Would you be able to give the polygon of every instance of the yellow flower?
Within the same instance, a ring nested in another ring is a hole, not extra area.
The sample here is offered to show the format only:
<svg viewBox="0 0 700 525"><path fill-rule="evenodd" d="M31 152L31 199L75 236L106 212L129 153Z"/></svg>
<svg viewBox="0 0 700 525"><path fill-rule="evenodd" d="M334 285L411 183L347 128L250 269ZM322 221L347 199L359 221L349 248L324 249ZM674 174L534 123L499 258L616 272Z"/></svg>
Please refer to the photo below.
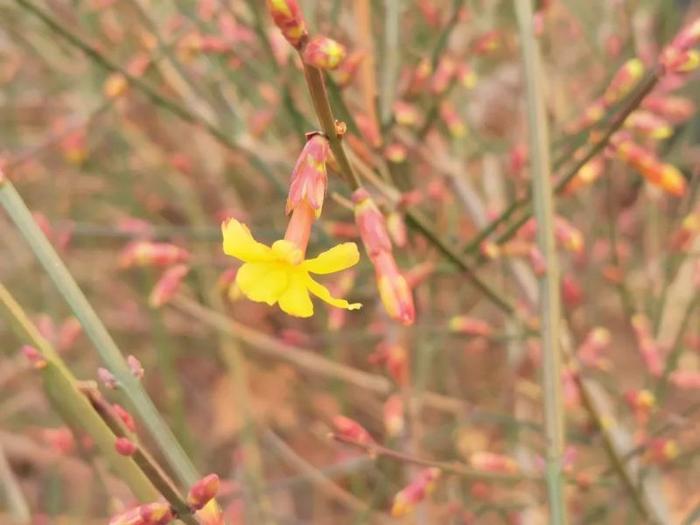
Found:
<svg viewBox="0 0 700 525"><path fill-rule="evenodd" d="M359 259L359 252L355 243L350 242L337 245L314 258L305 260L302 252L293 242L286 240L278 240L269 247L255 240L246 226L233 218L222 224L223 242L223 252L245 262L237 272L236 283L242 293L252 301L264 302L271 306L278 303L280 308L289 315L300 317L310 317L314 311L309 292L333 306L350 310L359 309L362 305L333 297L328 289L313 279L310 274L329 274L346 269L356 264Z"/></svg>

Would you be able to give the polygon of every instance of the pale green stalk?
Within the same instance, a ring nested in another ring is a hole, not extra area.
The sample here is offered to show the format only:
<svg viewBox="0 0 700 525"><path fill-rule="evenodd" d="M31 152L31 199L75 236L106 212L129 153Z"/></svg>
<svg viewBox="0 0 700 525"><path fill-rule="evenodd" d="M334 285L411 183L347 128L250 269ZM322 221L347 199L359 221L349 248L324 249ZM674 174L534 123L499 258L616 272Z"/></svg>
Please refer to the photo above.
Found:
<svg viewBox="0 0 700 525"><path fill-rule="evenodd" d="M544 398L545 427L547 440L546 455L546 475L550 520L550 525L565 525L567 521L566 505L564 492L563 457L565 442L565 430L561 378L562 363L560 341L561 308L559 290L559 270L553 229L554 215L553 190L551 176L548 128L542 83L543 73L539 46L534 34L532 4L531 0L514 0L519 28L524 63L527 93L527 105L531 167L533 208L537 224L537 243L546 263L546 270L539 280L539 308L541 328L542 378Z"/></svg>
<svg viewBox="0 0 700 525"><path fill-rule="evenodd" d="M196 470L140 383L131 373L123 355L70 273L44 234L34 220L24 201L9 181L0 182L0 203L6 211L57 288L80 322L86 334L92 342L107 368L114 374L131 404L181 482L188 486L194 483L198 478Z"/></svg>

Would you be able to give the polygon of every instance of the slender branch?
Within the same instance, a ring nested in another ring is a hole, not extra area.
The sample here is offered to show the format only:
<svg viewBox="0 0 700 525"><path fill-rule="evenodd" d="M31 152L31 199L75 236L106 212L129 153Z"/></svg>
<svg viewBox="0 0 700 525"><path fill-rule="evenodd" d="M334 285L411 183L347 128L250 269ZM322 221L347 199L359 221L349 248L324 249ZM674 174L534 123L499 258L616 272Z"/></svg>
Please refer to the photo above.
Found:
<svg viewBox="0 0 700 525"><path fill-rule="evenodd" d="M512 474L479 470L458 462L435 461L406 454L375 443L367 443L363 441L359 441L337 433L329 433L329 438L338 442L355 447L365 452L371 457L383 456L401 462L426 467L436 467L444 472L472 479L478 479L499 482L509 482L530 481L541 482L541 478L520 474Z"/></svg>
<svg viewBox="0 0 700 525"><path fill-rule="evenodd" d="M193 484L199 477L196 470L139 381L132 375L124 357L102 322L45 235L35 222L30 211L9 180L0 183L0 202L65 300L69 305L106 365L124 387L124 391L139 416L181 481L187 485Z"/></svg>
<svg viewBox="0 0 700 525"><path fill-rule="evenodd" d="M88 433L103 457L107 460L119 477L124 480L137 498L144 503L158 499L159 493L151 482L131 459L118 454L114 447L116 437L109 427L92 408L85 396L78 389L76 380L53 347L41 336L24 311L7 289L0 282L0 312L21 341L36 348L46 362L40 369L43 385L49 399L57 411L71 428L80 429Z"/></svg>
<svg viewBox="0 0 700 525"><path fill-rule="evenodd" d="M654 89L661 77L662 69L657 65L648 73L620 112L611 120L608 128L590 147L585 155L576 161L559 179L555 185L554 190L557 194L562 193L568 184L576 175L582 167L602 151L607 145L612 135L620 129L629 115L638 107L646 96ZM506 222L519 210L529 205L531 196L527 195L514 201L495 219L472 239L462 251L473 254L478 252L482 241L492 233L502 224ZM509 228L499 236L497 243L504 242L514 235L518 228L532 216L532 209L528 208L513 226ZM574 152L572 151L564 158L573 158Z"/></svg>
<svg viewBox="0 0 700 525"><path fill-rule="evenodd" d="M0 486L4 489L5 499L12 520L19 525L28 525L32 521L29 507L23 493L6 457L2 446L0 443Z"/></svg>
<svg viewBox="0 0 700 525"><path fill-rule="evenodd" d="M537 221L537 243L546 263L546 269L539 281L539 306L541 323L542 379L544 394L544 412L547 441L546 456L546 474L549 504L550 523L554 525L564 525L568 522L564 489L563 457L565 442L565 428L561 379L562 373L560 339L561 307L559 291L559 269L554 236L554 205L550 172L549 135L542 82L543 76L540 50L534 35L532 5L531 0L514 0L519 28L525 71L527 91L527 106L531 160L533 205Z"/></svg>

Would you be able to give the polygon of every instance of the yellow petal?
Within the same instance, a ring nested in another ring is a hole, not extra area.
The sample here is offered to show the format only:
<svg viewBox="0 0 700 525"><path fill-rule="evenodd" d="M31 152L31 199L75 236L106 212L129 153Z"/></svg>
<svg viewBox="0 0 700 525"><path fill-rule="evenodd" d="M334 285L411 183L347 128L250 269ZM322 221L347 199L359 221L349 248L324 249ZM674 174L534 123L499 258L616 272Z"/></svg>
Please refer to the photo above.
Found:
<svg viewBox="0 0 700 525"><path fill-rule="evenodd" d="M351 310L359 309L363 306L359 303L350 303L346 300L333 297L328 289L314 280L307 274L305 278L305 284L310 292L329 304L336 307Z"/></svg>
<svg viewBox="0 0 700 525"><path fill-rule="evenodd" d="M314 309L305 282L304 273L299 271L289 273L289 284L284 292L279 299L279 305L282 310L289 315L306 318L312 316Z"/></svg>
<svg viewBox="0 0 700 525"><path fill-rule="evenodd" d="M359 252L356 244L352 242L346 242L338 245L322 253L315 258L309 259L304 262L304 268L311 273L320 274L328 274L344 270L356 264L359 260Z"/></svg>
<svg viewBox="0 0 700 525"><path fill-rule="evenodd" d="M287 267L279 263L245 263L238 271L236 277L236 283L243 294L251 300L257 302L264 302L270 305L274 305L285 291L289 284L289 279Z"/></svg>
<svg viewBox="0 0 700 525"><path fill-rule="evenodd" d="M223 244L223 250L226 254L237 258L245 262L255 262L270 261L274 259L271 248L263 244L256 241L252 236L247 226L234 219L230 219L222 224Z"/></svg>

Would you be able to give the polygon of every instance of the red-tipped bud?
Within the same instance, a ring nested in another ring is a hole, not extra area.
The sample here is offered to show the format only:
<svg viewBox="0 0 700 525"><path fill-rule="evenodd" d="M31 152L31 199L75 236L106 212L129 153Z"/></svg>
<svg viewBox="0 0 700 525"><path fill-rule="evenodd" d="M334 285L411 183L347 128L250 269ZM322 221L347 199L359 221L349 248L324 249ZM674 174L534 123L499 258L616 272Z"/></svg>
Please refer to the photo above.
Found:
<svg viewBox="0 0 700 525"><path fill-rule="evenodd" d="M564 248L574 253L581 253L584 246L583 236L581 232L568 221L558 215L555 219L555 224L554 231L556 239L564 246Z"/></svg>
<svg viewBox="0 0 700 525"><path fill-rule="evenodd" d="M437 480L440 476L441 472L438 468L429 468L422 471L414 478L412 482L394 496L391 515L398 518L409 514L415 507L419 503L424 500L427 496L433 492Z"/></svg>
<svg viewBox="0 0 700 525"><path fill-rule="evenodd" d="M667 121L673 123L678 123L686 121L692 117L696 109L695 105L692 100L678 96L647 96L642 102L641 107L658 115Z"/></svg>
<svg viewBox="0 0 700 525"><path fill-rule="evenodd" d="M651 462L659 465L663 465L667 464L678 457L680 453L680 449L677 442L675 440L668 438L657 438L651 440L647 445L647 449L645 455L646 459Z"/></svg>
<svg viewBox="0 0 700 525"><path fill-rule="evenodd" d="M583 187L590 185L601 176L605 167L605 162L601 154L595 157L581 167L577 173L566 186L565 193L567 194L571 194Z"/></svg>
<svg viewBox="0 0 700 525"><path fill-rule="evenodd" d="M606 328L600 327L596 327L589 332L584 341L578 349L577 356L581 362L588 366L603 369L608 369L608 362L604 355L610 347L611 339L611 334Z"/></svg>
<svg viewBox="0 0 700 525"><path fill-rule="evenodd" d="M642 314L636 314L631 318L631 323L637 338L638 347L649 373L658 378L663 373L664 361L660 346L654 339L652 335L650 323L647 317Z"/></svg>
<svg viewBox="0 0 700 525"><path fill-rule="evenodd" d="M112 407L114 411L116 416L120 419L128 430L132 432L136 432L136 425L135 420L131 414L119 404L113 404Z"/></svg>
<svg viewBox="0 0 700 525"><path fill-rule="evenodd" d="M682 173L674 166L662 162L651 152L628 139L623 137L619 137L612 142L612 146L617 156L629 165L636 169L647 181L663 190L676 196L682 196L686 190L686 182Z"/></svg>
<svg viewBox="0 0 700 525"><path fill-rule="evenodd" d="M97 369L97 374L98 380L102 383L105 388L110 389L115 389L119 385L118 381L114 375L108 370L101 367Z"/></svg>
<svg viewBox="0 0 700 525"><path fill-rule="evenodd" d="M296 48L300 48L308 36L304 19L300 9L296 0L267 0L267 7L275 23L289 43Z"/></svg>
<svg viewBox="0 0 700 525"><path fill-rule="evenodd" d="M323 36L317 36L308 42L304 48L303 53L303 60L308 64L314 67L325 70L333 70L340 66L346 55L345 47L333 39Z"/></svg>
<svg viewBox="0 0 700 525"><path fill-rule="evenodd" d="M489 323L480 319L473 318L465 315L460 316L455 316L450 319L449 326L450 331L467 335L474 336L489 337L493 334L493 330Z"/></svg>
<svg viewBox="0 0 700 525"><path fill-rule="evenodd" d="M120 259L120 266L123 268L157 266L155 267L161 267L184 262L188 260L189 256L189 252L178 246L167 243L159 243L147 241L135 241L127 246L122 252Z"/></svg>
<svg viewBox="0 0 700 525"><path fill-rule="evenodd" d="M453 59L448 56L443 56L440 60L431 81L431 91L435 94L439 95L445 93L449 87L457 71L457 65Z"/></svg>
<svg viewBox="0 0 700 525"><path fill-rule="evenodd" d="M419 112L415 105L398 99L393 106L394 117L397 124L410 127L416 126L420 118Z"/></svg>
<svg viewBox="0 0 700 525"><path fill-rule="evenodd" d="M637 110L630 114L625 121L624 125L628 128L633 129L643 135L655 140L662 140L671 136L673 130L669 123L662 118L650 112L642 110Z"/></svg>
<svg viewBox="0 0 700 525"><path fill-rule="evenodd" d="M473 468L484 471L511 474L516 474L519 470L518 464L510 457L500 454L484 451L473 453L470 457L470 463Z"/></svg>
<svg viewBox="0 0 700 525"><path fill-rule="evenodd" d="M402 434L405 427L404 408L404 404L400 395L391 395L384 404L383 411L383 415L384 427L387 435L392 438L396 437Z"/></svg>
<svg viewBox="0 0 700 525"><path fill-rule="evenodd" d="M463 138L467 134L467 129L462 119L453 104L448 100L444 100L440 105L440 116L453 138Z"/></svg>
<svg viewBox="0 0 700 525"><path fill-rule="evenodd" d="M112 517L109 522L109 525L146 525L146 521L141 517L140 511L140 507L136 507Z"/></svg>
<svg viewBox="0 0 700 525"><path fill-rule="evenodd" d="M498 50L501 46L503 38L501 32L497 30L492 30L482 34L475 38L471 45L474 53L478 55L488 55Z"/></svg>
<svg viewBox="0 0 700 525"><path fill-rule="evenodd" d="M597 99L587 106L580 117L574 122L567 126L567 130L571 133L576 133L597 123L605 116L606 110L606 102L602 99Z"/></svg>
<svg viewBox="0 0 700 525"><path fill-rule="evenodd" d="M148 301L149 305L153 308L158 308L168 303L176 295L180 288L184 279L189 271L189 267L184 264L178 264L166 270L154 286L149 296Z"/></svg>
<svg viewBox="0 0 700 525"><path fill-rule="evenodd" d="M341 415L333 417L332 423L339 435L361 444L368 445L375 444L375 441L366 429L354 420Z"/></svg>
<svg viewBox="0 0 700 525"><path fill-rule="evenodd" d="M458 66L457 73L457 77L462 86L467 89L472 89L476 86L477 80L477 76L476 74L469 64L463 63Z"/></svg>
<svg viewBox="0 0 700 525"><path fill-rule="evenodd" d="M47 362L39 350L32 346L28 345L25 345L20 348L22 353L25 357L31 364L33 368L37 369L41 369L47 366Z"/></svg>
<svg viewBox="0 0 700 525"><path fill-rule="evenodd" d="M388 234L384 217L372 198L364 188L360 188L354 192L352 198L355 205L355 219L360 231L360 235L364 244L369 257L374 257L382 252L390 252L392 249L391 242Z"/></svg>
<svg viewBox="0 0 700 525"><path fill-rule="evenodd" d="M645 69L643 62L637 58L633 58L624 63L613 77L603 96L605 103L609 106L623 99L637 84L644 73Z"/></svg>
<svg viewBox="0 0 700 525"><path fill-rule="evenodd" d="M381 300L389 316L405 325L410 325L414 323L415 319L415 310L412 293L406 281L397 268L395 261L391 252L383 252L371 260L375 265L375 272Z"/></svg>
<svg viewBox="0 0 700 525"><path fill-rule="evenodd" d="M137 379L142 379L144 375L144 369L139 359L132 355L127 355L127 364L133 376Z"/></svg>
<svg viewBox="0 0 700 525"><path fill-rule="evenodd" d="M402 163L406 161L408 152L406 146L398 142L395 142L388 145L387 146L384 151L384 157L390 162L396 164Z"/></svg>
<svg viewBox="0 0 700 525"><path fill-rule="evenodd" d="M645 389L627 391L624 396L626 402L634 413L637 420L641 423L643 423L647 421L651 413L656 407L656 399L653 393L646 389Z"/></svg>
<svg viewBox="0 0 700 525"><path fill-rule="evenodd" d="M166 525L174 520L174 515L169 504L164 502L156 502L140 506L140 517L144 520L144 525Z"/></svg>
<svg viewBox="0 0 700 525"><path fill-rule="evenodd" d="M187 502L191 509L196 510L202 509L206 504L216 496L220 488L220 481L218 475L214 474L209 474L195 483L188 493Z"/></svg>
<svg viewBox="0 0 700 525"><path fill-rule="evenodd" d="M135 453L137 449L137 445L125 437L119 437L115 442L115 448L117 452L121 455L126 456L131 456Z"/></svg>
<svg viewBox="0 0 700 525"><path fill-rule="evenodd" d="M313 209L316 217L320 215L322 208L327 185L327 176L326 165L331 155L328 141L322 134L313 134L308 140L300 154L292 174L286 208L286 214L290 213L304 201Z"/></svg>
<svg viewBox="0 0 700 525"><path fill-rule="evenodd" d="M414 94L422 92L425 88L428 80L432 73L432 68L431 59L424 57L419 62L414 70L413 70L410 82L409 92Z"/></svg>

